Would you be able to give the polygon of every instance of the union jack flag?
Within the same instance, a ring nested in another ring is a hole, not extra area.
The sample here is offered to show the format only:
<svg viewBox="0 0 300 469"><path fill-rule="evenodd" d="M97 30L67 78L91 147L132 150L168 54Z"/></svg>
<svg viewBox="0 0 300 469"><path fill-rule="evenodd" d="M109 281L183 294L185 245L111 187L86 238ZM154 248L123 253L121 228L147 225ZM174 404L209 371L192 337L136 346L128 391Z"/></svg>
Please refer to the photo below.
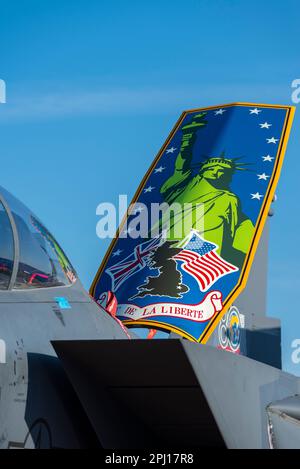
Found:
<svg viewBox="0 0 300 469"><path fill-rule="evenodd" d="M237 267L231 264L226 261L216 253L217 245L202 239L196 232L193 231L188 241L183 247L180 253L177 254L172 258L178 261L182 261L181 268L196 279L199 285L201 291L205 292L220 278L231 273L239 270Z"/></svg>
<svg viewBox="0 0 300 469"><path fill-rule="evenodd" d="M114 292L130 277L141 270L147 265L147 261L150 254L160 246L163 244L164 240L162 236L156 238L152 238L149 240L136 246L131 254L119 262L108 268L104 271L112 278L112 291Z"/></svg>

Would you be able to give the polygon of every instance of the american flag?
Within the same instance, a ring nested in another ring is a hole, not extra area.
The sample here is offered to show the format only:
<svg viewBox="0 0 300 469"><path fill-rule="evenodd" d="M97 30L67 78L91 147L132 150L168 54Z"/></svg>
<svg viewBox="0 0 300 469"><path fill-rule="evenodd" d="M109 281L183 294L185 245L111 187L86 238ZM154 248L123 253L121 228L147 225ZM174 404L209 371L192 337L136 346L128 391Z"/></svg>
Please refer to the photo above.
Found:
<svg viewBox="0 0 300 469"><path fill-rule="evenodd" d="M202 239L197 233L193 232L188 242L183 247L180 253L177 254L172 258L178 261L182 261L181 268L196 279L199 285L201 291L205 292L220 278L231 273L239 270L237 267L231 264L226 261L216 253L217 245Z"/></svg>
<svg viewBox="0 0 300 469"><path fill-rule="evenodd" d="M149 240L136 246L131 254L119 262L108 268L104 271L111 277L112 281L112 291L114 292L130 277L144 268L147 264L148 256L160 246L163 242L163 237L158 237L156 238L152 238Z"/></svg>

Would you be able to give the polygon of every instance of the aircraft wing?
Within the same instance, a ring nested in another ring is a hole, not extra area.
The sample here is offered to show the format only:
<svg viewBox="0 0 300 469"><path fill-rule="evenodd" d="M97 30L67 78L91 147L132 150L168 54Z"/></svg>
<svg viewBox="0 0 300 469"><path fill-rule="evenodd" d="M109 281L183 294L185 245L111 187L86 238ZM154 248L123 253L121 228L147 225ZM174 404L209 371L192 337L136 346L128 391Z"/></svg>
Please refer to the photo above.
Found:
<svg viewBox="0 0 300 469"><path fill-rule="evenodd" d="M300 399L294 396L300 394L300 379L257 361L208 346L203 346L184 340L161 340L152 341L142 340L120 341L109 340L99 341L54 341L53 345L103 447L108 448L163 448L167 447L186 448L213 447L244 448L278 448L289 447L300 448L299 432L300 418Z"/></svg>

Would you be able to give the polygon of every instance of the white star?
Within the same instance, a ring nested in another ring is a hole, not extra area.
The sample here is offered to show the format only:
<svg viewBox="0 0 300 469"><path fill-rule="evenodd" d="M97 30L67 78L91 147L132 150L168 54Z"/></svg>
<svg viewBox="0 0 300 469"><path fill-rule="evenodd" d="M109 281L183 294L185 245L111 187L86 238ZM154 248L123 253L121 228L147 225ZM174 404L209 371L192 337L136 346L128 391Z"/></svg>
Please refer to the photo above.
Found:
<svg viewBox="0 0 300 469"><path fill-rule="evenodd" d="M266 139L268 143L272 143L276 144L277 143L279 139L275 139L273 136L272 138L268 138Z"/></svg>
<svg viewBox="0 0 300 469"><path fill-rule="evenodd" d="M254 199L260 200L263 196L264 195L262 195L257 192L258 193L252 194L251 193L251 198Z"/></svg>
<svg viewBox="0 0 300 469"><path fill-rule="evenodd" d="M156 188L151 186L151 184L148 188L144 189L144 193L151 193L152 191L153 190Z"/></svg>
<svg viewBox="0 0 300 469"><path fill-rule="evenodd" d="M256 109L258 108L253 108L255 109L250 109L250 114L256 114L257 115L261 112L263 111Z"/></svg>
<svg viewBox="0 0 300 469"><path fill-rule="evenodd" d="M270 126L272 126L272 124L270 124L267 122L259 124L261 128L264 128L269 129Z"/></svg>
<svg viewBox="0 0 300 469"><path fill-rule="evenodd" d="M113 253L113 258L114 256L118 256L122 253L120 252L124 252L123 251L119 249L114 252Z"/></svg>
<svg viewBox="0 0 300 469"><path fill-rule="evenodd" d="M164 168L166 167L161 166L159 167L154 170L156 174L157 173L160 173L167 168Z"/></svg>
<svg viewBox="0 0 300 469"><path fill-rule="evenodd" d="M171 153L172 155L177 148L171 147L171 148L166 150L166 154Z"/></svg>
<svg viewBox="0 0 300 469"><path fill-rule="evenodd" d="M221 115L225 112L227 111L224 109L220 109L217 111L215 111L215 115Z"/></svg>
<svg viewBox="0 0 300 469"><path fill-rule="evenodd" d="M264 174L266 173L261 173L263 174L257 174L259 180L268 180L266 179L270 177L271 176Z"/></svg>
<svg viewBox="0 0 300 469"><path fill-rule="evenodd" d="M273 162L271 161L275 158L270 156L271 155L265 155L267 156L263 156L262 158L264 162L266 161Z"/></svg>

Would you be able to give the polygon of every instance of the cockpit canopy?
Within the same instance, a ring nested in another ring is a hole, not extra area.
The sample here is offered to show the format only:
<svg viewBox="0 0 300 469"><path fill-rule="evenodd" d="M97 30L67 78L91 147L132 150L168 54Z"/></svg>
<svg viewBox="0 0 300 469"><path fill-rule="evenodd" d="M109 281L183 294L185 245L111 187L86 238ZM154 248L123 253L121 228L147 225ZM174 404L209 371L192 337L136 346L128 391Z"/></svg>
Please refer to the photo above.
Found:
<svg viewBox="0 0 300 469"><path fill-rule="evenodd" d="M9 193L4 188L0 187L0 290L39 288L52 287L70 285L76 281L77 276L70 262L61 248L52 235L45 227L42 223L28 208Z"/></svg>

